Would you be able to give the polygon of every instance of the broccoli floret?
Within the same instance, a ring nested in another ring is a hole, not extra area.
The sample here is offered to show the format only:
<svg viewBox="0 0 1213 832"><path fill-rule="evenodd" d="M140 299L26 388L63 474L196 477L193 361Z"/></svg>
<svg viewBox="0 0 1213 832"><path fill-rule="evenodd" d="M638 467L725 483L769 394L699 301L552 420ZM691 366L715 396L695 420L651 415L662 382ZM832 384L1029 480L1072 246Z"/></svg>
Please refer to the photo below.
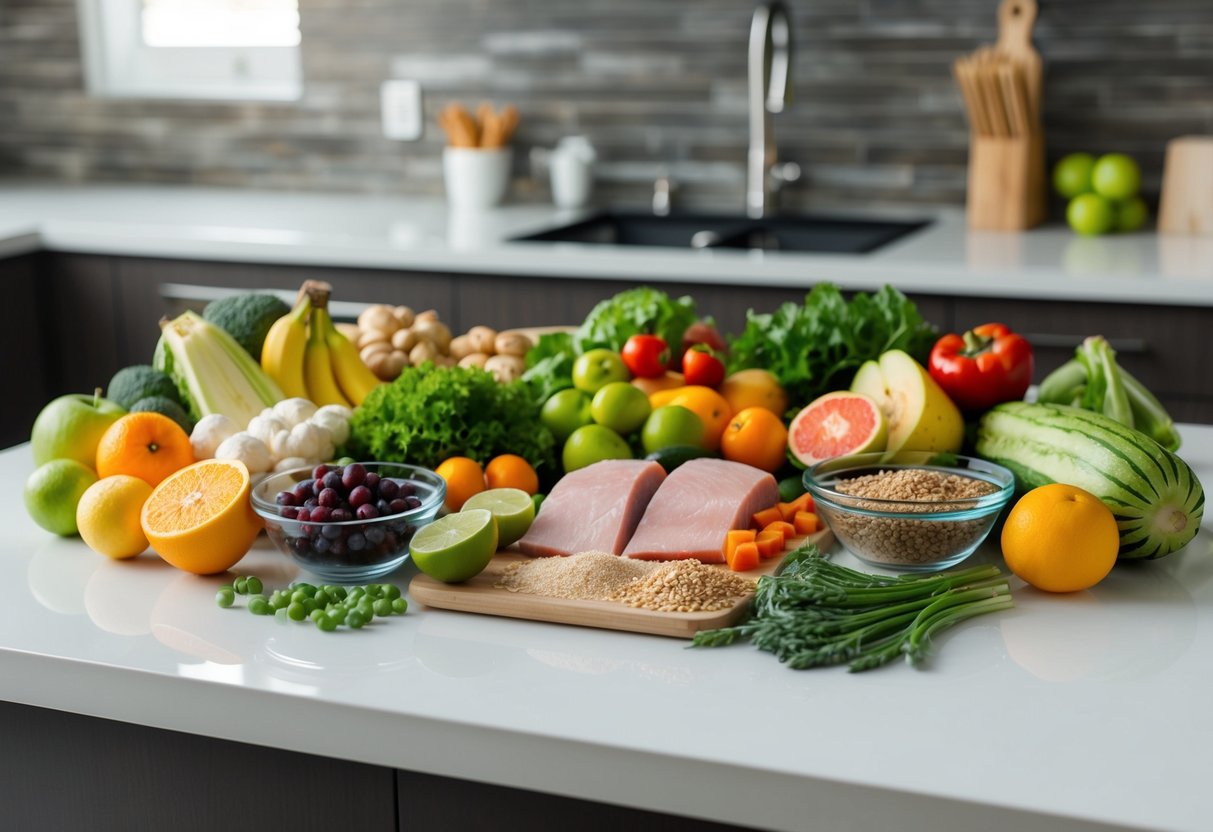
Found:
<svg viewBox="0 0 1213 832"><path fill-rule="evenodd" d="M134 365L119 370L111 380L106 391L106 398L129 411L135 402L148 397L163 397L179 404L179 395L174 381L166 374L149 365Z"/></svg>
<svg viewBox="0 0 1213 832"><path fill-rule="evenodd" d="M227 332L256 360L260 361L262 347L266 336L275 321L290 312L290 307L276 296L267 294L240 294L219 299L208 304L202 313L204 318Z"/></svg>
<svg viewBox="0 0 1213 832"><path fill-rule="evenodd" d="M150 396L141 399L133 404L129 409L130 413L141 412L156 412L169 418L181 426L188 436L193 430L193 423L180 404L173 400L163 396Z"/></svg>

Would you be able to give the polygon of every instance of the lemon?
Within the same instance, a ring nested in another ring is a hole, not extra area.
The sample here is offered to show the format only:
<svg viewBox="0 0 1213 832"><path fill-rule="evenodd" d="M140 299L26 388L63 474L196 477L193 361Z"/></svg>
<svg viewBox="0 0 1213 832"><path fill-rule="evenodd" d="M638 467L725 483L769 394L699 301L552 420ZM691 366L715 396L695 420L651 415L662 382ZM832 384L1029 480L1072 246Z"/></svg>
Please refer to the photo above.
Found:
<svg viewBox="0 0 1213 832"><path fill-rule="evenodd" d="M421 571L433 578L448 583L455 583L468 580L483 571L496 552L498 543L497 523L492 512L485 509L472 509L447 515L419 529L411 540L410 556Z"/></svg>
<svg viewBox="0 0 1213 832"><path fill-rule="evenodd" d="M534 519L535 513L535 506L530 496L525 491L515 488L494 488L475 494L464 503L463 510L476 509L485 509L492 513L497 522L499 535L498 546L503 548L517 541L526 533Z"/></svg>
<svg viewBox="0 0 1213 832"><path fill-rule="evenodd" d="M140 519L143 506L152 492L152 487L142 479L127 475L115 475L98 480L84 492L76 508L76 520L82 540L95 551L113 559L124 559L136 556L148 548L149 542L143 531Z"/></svg>

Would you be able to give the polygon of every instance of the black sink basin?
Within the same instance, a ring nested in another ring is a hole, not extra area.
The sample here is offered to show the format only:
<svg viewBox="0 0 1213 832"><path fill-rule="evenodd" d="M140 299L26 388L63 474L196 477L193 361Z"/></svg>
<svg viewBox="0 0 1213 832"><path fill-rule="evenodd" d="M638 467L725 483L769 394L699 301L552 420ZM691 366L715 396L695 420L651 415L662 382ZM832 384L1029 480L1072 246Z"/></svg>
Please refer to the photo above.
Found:
<svg viewBox="0 0 1213 832"><path fill-rule="evenodd" d="M870 252L928 224L924 221L876 221L809 216L784 216L755 220L743 217L706 214L699 215L683 214L660 216L638 212L604 211L572 224L518 238L522 241L568 242L633 246L657 246L662 247L750 249L859 254Z"/></svg>

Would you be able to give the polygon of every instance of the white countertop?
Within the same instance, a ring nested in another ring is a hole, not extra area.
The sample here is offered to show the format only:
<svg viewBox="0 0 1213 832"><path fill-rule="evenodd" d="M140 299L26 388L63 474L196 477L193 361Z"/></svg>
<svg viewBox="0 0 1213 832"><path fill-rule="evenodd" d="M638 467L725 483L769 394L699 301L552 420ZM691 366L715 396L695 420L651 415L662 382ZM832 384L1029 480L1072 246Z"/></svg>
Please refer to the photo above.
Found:
<svg viewBox="0 0 1213 832"><path fill-rule="evenodd" d="M678 640L431 610L419 607L367 629L332 633L215 607L214 590L223 580L182 574L148 553L130 562L108 562L75 539L57 539L35 527L21 508L21 484L33 465L27 445L0 453L0 504L6 532L0 546L0 699L204 735L772 829L895 830L1079 830L1125 828L1204 832L1213 813L1206 745L1213 734L1213 530L1208 522L1186 550L1155 563L1121 565L1093 591L1055 597L1015 584L1016 609L968 621L939 638L939 651L924 670L899 665L853 676L840 669L794 672L749 646L693 651ZM1213 485L1213 427L1182 426L1183 454L1207 486ZM294 567L263 540L238 568L278 586L295 577ZM393 580L403 586L414 573L407 565Z"/></svg>
<svg viewBox="0 0 1213 832"><path fill-rule="evenodd" d="M890 282L903 291L937 294L1213 306L1213 237L1158 236L1152 232L1084 239L1057 225L1022 233L967 233L961 211L943 211L931 225L869 255L831 255L509 242L510 238L556 226L583 215L546 206L509 206L480 214L449 214L444 201L427 198L257 192L176 186L34 185L0 184L0 256L45 248L54 251L265 263L380 268L440 272L806 287L829 280L847 289L872 290Z"/></svg>

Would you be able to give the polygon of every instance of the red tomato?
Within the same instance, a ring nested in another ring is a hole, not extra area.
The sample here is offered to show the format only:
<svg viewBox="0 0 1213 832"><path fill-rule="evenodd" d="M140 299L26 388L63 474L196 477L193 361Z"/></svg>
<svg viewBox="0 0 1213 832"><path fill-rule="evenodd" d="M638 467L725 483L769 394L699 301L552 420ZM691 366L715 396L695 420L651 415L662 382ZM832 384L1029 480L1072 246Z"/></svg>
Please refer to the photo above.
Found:
<svg viewBox="0 0 1213 832"><path fill-rule="evenodd" d="M638 334L630 337L626 342L621 352L624 363L634 376L640 378L655 378L664 374L669 354L667 343L664 339L656 335Z"/></svg>
<svg viewBox="0 0 1213 832"><path fill-rule="evenodd" d="M683 358L683 371L687 385L699 385L714 388L721 384L725 375L725 368L723 362L705 345L700 344L692 347L685 352Z"/></svg>

